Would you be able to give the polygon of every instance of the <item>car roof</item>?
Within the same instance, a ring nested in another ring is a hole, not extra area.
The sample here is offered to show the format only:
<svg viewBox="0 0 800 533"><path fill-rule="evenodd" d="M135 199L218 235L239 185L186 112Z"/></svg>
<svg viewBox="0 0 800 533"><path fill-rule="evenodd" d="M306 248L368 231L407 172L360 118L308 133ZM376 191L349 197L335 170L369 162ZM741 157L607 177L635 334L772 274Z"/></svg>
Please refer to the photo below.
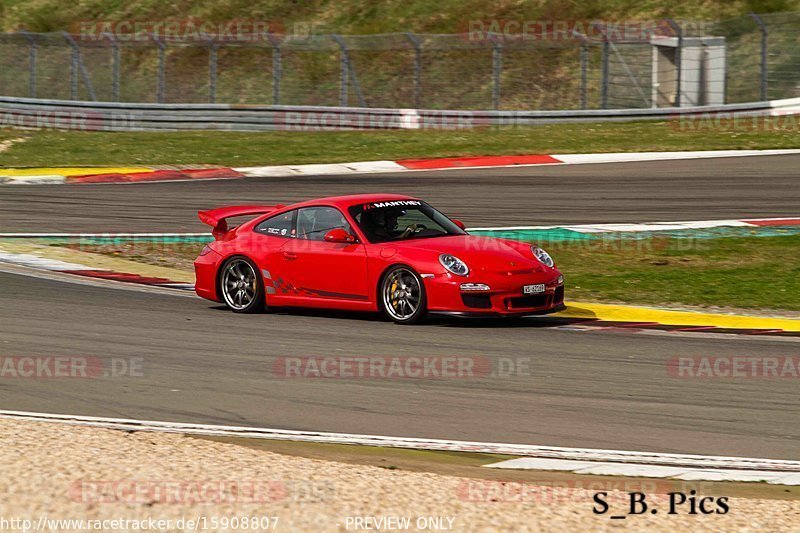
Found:
<svg viewBox="0 0 800 533"><path fill-rule="evenodd" d="M345 208L362 203L385 201L404 200L417 200L417 198L405 195L373 193L368 194L337 196L327 197L295 203L288 207L294 209L306 206L323 204L332 205L342 208Z"/></svg>

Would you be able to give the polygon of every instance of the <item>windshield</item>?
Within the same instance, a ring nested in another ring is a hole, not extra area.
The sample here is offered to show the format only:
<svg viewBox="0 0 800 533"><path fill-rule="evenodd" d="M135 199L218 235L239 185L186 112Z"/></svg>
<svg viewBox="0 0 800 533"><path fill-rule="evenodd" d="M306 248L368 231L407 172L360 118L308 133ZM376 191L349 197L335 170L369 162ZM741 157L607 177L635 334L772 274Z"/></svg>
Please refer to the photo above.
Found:
<svg viewBox="0 0 800 533"><path fill-rule="evenodd" d="M374 202L355 205L349 208L350 213L371 243L379 243L391 241L426 238L448 235L462 235L467 234L444 215L425 203L418 200L398 200L396 201Z"/></svg>

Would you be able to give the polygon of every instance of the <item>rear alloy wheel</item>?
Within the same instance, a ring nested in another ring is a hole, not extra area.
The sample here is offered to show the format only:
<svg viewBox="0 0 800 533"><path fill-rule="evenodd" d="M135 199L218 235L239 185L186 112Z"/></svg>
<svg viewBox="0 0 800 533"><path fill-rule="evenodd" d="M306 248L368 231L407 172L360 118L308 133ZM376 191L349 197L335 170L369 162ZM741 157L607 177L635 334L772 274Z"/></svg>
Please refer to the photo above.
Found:
<svg viewBox="0 0 800 533"><path fill-rule="evenodd" d="M381 309L390 320L400 324L412 324L421 321L427 315L427 305L425 289L421 279L416 272L405 266L395 266L384 275L379 292L379 300Z"/></svg>
<svg viewBox="0 0 800 533"><path fill-rule="evenodd" d="M220 291L227 306L235 313L256 313L263 310L265 301L263 283L258 275L258 269L250 260L244 257L238 256L228 260L223 266L220 278Z"/></svg>

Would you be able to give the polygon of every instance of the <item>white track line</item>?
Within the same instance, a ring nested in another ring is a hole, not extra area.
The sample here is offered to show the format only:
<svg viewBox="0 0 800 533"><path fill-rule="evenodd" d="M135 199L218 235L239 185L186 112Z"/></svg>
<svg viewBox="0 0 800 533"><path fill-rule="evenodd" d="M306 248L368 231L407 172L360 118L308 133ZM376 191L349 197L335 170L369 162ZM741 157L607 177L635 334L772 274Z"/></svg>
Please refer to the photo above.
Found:
<svg viewBox="0 0 800 533"><path fill-rule="evenodd" d="M611 232L645 232L671 230L706 229L720 227L759 227L752 221L790 221L797 220L800 215L792 217L756 218L733 220L734 219L690 221L671 221L636 223L622 223L566 225L516 226L482 227L469 227L469 231L499 231L564 229L588 233ZM192 237L209 237L209 232L163 233L69 233L43 232L37 233L26 232L22 233L0 232L0 238L105 238L109 239L120 238L169 238Z"/></svg>
<svg viewBox="0 0 800 533"><path fill-rule="evenodd" d="M85 265L76 263L72 263L30 254L18 253L10 253L0 250L0 263L8 263L26 266L39 269L57 271L84 270L92 270L92 267Z"/></svg>
<svg viewBox="0 0 800 533"><path fill-rule="evenodd" d="M550 156L554 161L543 163L501 165L449 166L438 168L429 168L409 169L394 161L374 161L349 163L236 167L232 169L249 177L278 177L355 174L397 172L430 172L519 167L558 166L578 164L595 164L698 159L755 156L788 155L800 153L799 149L778 149L774 150L726 150L704 151L654 152L636 152L581 154L539 154Z"/></svg>
<svg viewBox="0 0 800 533"><path fill-rule="evenodd" d="M626 464L602 462L532 458L519 458L486 465L487 468L522 470L539 470L571 472L577 474L634 477L662 478L686 481L764 482L776 485L800 485L800 473L757 470L725 469L711 469L656 465Z"/></svg>
<svg viewBox="0 0 800 533"><path fill-rule="evenodd" d="M800 153L799 149L773 149L771 150L722 150L700 151L654 152L595 153L591 154L555 154L551 157L558 159L564 164L587 164L641 162L718 158L787 155L791 155Z"/></svg>
<svg viewBox="0 0 800 533"><path fill-rule="evenodd" d="M754 222L765 221L792 221L800 217L779 217L777 218L764 218L711 220L693 221L676 221L633 223L588 224L574 225L519 226L493 227L481 227L469 228L469 230L490 231L546 230L563 229L584 233L621 232L644 232L701 229L708 229L720 227L760 227Z"/></svg>
<svg viewBox="0 0 800 533"><path fill-rule="evenodd" d="M62 261L30 254L5 252L0 248L0 264L8 264L22 266L37 270L60 272L68 274L74 274L74 271L87 271L106 272L110 274L127 274L123 272L117 272L103 268L98 268L81 264ZM111 278L110 281L132 284L163 287L185 290L194 290L194 284L175 281L171 281L164 283L138 283L128 280ZM102 276L86 276L92 278L102 278Z"/></svg>
<svg viewBox="0 0 800 533"><path fill-rule="evenodd" d="M64 423L74 425L133 431L147 431L293 441L375 446L431 450L502 454L538 458L611 463L617 465L627 465L689 468L718 470L729 469L777 473L784 475L800 474L800 461L752 458L642 452L615 450L572 448L449 440L306 431L155 421L4 410L0 410L0 418Z"/></svg>
<svg viewBox="0 0 800 533"><path fill-rule="evenodd" d="M246 178L259 177L301 177L327 175L336 175L375 174L391 172L429 172L521 167L558 166L581 164L595 164L682 160L755 156L787 155L800 153L799 149L780 149L776 150L727 150L705 151L655 152L598 153L590 154L538 154L550 156L554 161L543 163L513 164L509 165L449 166L438 168L429 168L409 169L395 161L369 161L342 163L320 163L301 165L256 166L231 168ZM40 176L0 176L0 185L37 185L70 184L63 175L42 175ZM210 181L225 179L242 179L238 176L230 178L171 179L147 181L80 183L75 185L87 186L102 185L134 185L166 183Z"/></svg>
<svg viewBox="0 0 800 533"><path fill-rule="evenodd" d="M45 270L17 264L0 262L0 273L13 274L63 283L95 287L113 290L125 290L135 292L197 298L194 292L183 288L177 288L172 285L149 285L125 282L107 279L83 276L60 272L56 270Z"/></svg>

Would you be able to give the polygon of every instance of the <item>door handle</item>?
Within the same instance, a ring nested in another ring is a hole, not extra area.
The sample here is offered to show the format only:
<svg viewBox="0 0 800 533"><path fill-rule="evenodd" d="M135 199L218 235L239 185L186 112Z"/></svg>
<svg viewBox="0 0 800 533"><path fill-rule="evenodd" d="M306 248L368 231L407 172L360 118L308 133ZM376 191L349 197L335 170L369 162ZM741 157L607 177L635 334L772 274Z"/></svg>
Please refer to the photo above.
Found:
<svg viewBox="0 0 800 533"><path fill-rule="evenodd" d="M283 254L284 259L289 260L296 260L298 257L296 253L292 252L284 251Z"/></svg>

